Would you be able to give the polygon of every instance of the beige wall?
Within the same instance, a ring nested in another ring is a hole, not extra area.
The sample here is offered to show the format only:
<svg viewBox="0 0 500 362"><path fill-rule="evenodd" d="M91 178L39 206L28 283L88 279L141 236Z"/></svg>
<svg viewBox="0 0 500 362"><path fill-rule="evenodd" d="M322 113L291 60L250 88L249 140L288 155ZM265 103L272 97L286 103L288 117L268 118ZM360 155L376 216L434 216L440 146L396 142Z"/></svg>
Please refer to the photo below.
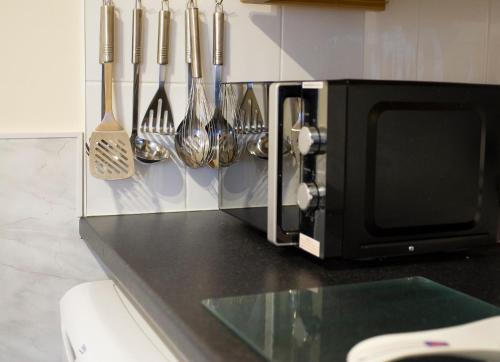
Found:
<svg viewBox="0 0 500 362"><path fill-rule="evenodd" d="M85 68L84 63L84 0L24 0L22 1L2 1L0 16L0 42L1 46L0 67L0 132L40 132L83 131L85 106L84 91Z"/></svg>

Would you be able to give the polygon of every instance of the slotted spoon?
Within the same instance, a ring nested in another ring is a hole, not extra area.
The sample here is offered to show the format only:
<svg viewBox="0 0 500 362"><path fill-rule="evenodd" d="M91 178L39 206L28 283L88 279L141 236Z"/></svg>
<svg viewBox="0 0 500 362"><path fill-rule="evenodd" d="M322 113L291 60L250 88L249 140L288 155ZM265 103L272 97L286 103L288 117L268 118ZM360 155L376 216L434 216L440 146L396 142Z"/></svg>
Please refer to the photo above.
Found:
<svg viewBox="0 0 500 362"><path fill-rule="evenodd" d="M134 66L133 91L133 126L130 141L135 154L136 160L142 163L149 164L160 162L170 158L170 153L166 147L157 142L144 138L138 132L139 124L139 96L140 74L140 69L142 61L142 17L143 13L142 9L141 0L136 0L136 6L133 12L133 25L132 48L132 62Z"/></svg>
<svg viewBox="0 0 500 362"><path fill-rule="evenodd" d="M159 13L158 30L158 39L157 62L160 66L159 77L159 87L148 108L144 116L141 126L143 132L155 133L165 135L175 135L175 129L171 107L165 89L166 67L168 63L169 49L169 31L171 14L167 0L162 0L162 8Z"/></svg>
<svg viewBox="0 0 500 362"><path fill-rule="evenodd" d="M104 116L100 124L92 134L89 143L89 170L92 176L105 180L112 180L125 179L131 177L134 173L133 152L129 141L129 137L125 131L114 117L112 106L112 78L114 54L114 7L110 0L105 0L104 4L101 8L101 28L100 51L100 62L104 65L105 111Z"/></svg>

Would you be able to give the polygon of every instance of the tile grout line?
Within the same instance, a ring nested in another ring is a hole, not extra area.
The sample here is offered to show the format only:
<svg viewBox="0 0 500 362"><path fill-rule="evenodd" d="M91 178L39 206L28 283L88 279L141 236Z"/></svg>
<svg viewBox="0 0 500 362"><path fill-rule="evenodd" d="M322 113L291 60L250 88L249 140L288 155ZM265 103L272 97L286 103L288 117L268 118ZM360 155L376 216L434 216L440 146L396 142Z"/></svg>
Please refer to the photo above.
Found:
<svg viewBox="0 0 500 362"><path fill-rule="evenodd" d="M283 58L284 60L283 53L284 33L284 23L285 19L284 14L284 6L280 5L280 34L280 50L279 57L280 55L279 66L279 80L282 81L284 77L283 74L283 67L284 69L283 62Z"/></svg>
<svg viewBox="0 0 500 362"><path fill-rule="evenodd" d="M87 159L86 154L85 147L87 140L87 109L89 100L87 96L87 70L88 66L87 61L87 49L88 51L87 42L88 31L87 26L87 18L85 0L83 2L83 12L84 32L83 36L84 46L84 81L83 85L84 95L84 105L85 103L84 112L83 129L81 137L81 144L79 145L81 148L81 190L78 190L82 193L81 198L82 205L81 206L81 212L83 217L87 217L87 165L86 167Z"/></svg>
<svg viewBox="0 0 500 362"><path fill-rule="evenodd" d="M85 137L83 131L76 140L76 157L77 165L75 170L76 174L76 199L77 219L85 215L85 186L84 171L85 167L84 165L86 160L84 154L85 156Z"/></svg>
<svg viewBox="0 0 500 362"><path fill-rule="evenodd" d="M415 62L415 80L419 80L419 60L420 42L421 16L422 0L418 0L417 3L416 21L417 31L417 41L416 45Z"/></svg>
<svg viewBox="0 0 500 362"><path fill-rule="evenodd" d="M126 83L132 84L134 80L117 80L113 79L113 84L123 84L121 83L128 84ZM158 86L158 81L147 81L141 80L140 84L143 85L154 85ZM86 79L85 81L86 85L88 83L94 84L97 83L101 84L101 80L90 79ZM185 82L165 82L166 85L187 85L187 83ZM213 82L207 82L203 84L213 84Z"/></svg>
<svg viewBox="0 0 500 362"><path fill-rule="evenodd" d="M488 0L488 7L487 24L485 38L485 56L486 58L484 63L483 78L483 82L486 83L488 82L489 62L490 58L489 54L490 52L490 48L489 43L490 45L491 24L492 2L492 0Z"/></svg>
<svg viewBox="0 0 500 362"><path fill-rule="evenodd" d="M362 35L363 33L362 40L362 48L361 46L362 51L362 55L361 57L362 61L362 65L361 74L362 78L366 78L365 70L366 58L365 60L366 51L365 47L366 41L366 23L367 11L364 11L363 16L363 26Z"/></svg>

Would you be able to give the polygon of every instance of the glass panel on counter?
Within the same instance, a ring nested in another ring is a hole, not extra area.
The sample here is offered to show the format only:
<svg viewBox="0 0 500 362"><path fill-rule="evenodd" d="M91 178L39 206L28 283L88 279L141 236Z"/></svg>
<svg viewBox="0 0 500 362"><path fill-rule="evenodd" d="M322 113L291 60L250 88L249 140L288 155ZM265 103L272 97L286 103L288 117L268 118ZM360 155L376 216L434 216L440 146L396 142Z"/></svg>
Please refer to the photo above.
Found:
<svg viewBox="0 0 500 362"><path fill-rule="evenodd" d="M241 338L250 345L261 355L269 361L345 361L348 351L356 344L364 339L378 335L439 328L466 323L500 314L500 309L496 307L427 279L419 277L394 280L296 290L204 300L203 305Z"/></svg>

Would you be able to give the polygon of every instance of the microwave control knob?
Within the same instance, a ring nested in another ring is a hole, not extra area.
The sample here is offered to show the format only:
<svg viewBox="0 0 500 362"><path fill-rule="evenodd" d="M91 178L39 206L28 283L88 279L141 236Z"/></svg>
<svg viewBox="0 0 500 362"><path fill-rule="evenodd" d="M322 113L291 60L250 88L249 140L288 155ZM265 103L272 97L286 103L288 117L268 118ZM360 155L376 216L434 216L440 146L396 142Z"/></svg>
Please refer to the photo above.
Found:
<svg viewBox="0 0 500 362"><path fill-rule="evenodd" d="M302 211L316 210L315 209L323 207L326 193L325 187L319 186L314 183L301 183L298 188L297 193L297 204Z"/></svg>
<svg viewBox="0 0 500 362"><path fill-rule="evenodd" d="M327 140L326 132L325 131L312 126L305 126L301 128L298 139L298 147L301 154L305 156L311 154L316 154L324 152Z"/></svg>

